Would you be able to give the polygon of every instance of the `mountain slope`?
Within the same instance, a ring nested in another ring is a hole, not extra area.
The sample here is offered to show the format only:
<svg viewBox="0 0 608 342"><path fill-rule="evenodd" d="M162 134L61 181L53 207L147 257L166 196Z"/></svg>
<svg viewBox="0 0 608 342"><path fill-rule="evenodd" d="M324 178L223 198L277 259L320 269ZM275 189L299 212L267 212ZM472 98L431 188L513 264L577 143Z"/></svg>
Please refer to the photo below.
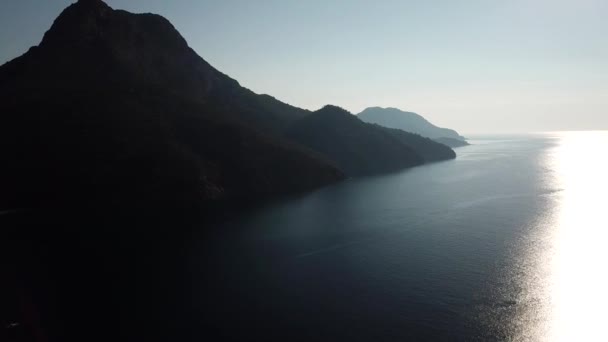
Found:
<svg viewBox="0 0 608 342"><path fill-rule="evenodd" d="M446 145L425 137L412 133L397 129L389 128L374 124L371 125L393 136L402 143L410 148L423 158L424 162L432 162L452 159L456 158L456 153L451 148Z"/></svg>
<svg viewBox="0 0 608 342"><path fill-rule="evenodd" d="M443 138L450 138L464 140L464 137L460 136L456 131L449 129L437 127L421 116L415 113L402 111L394 108L369 107L357 115L360 119L366 122L373 123L386 127L400 129L409 132L418 134L432 139Z"/></svg>
<svg viewBox="0 0 608 342"><path fill-rule="evenodd" d="M286 135L291 139L314 150L331 160L335 161L337 165L349 175L353 176L368 175L397 170L422 164L426 161L430 161L454 158L455 154L451 149L427 139L397 130L392 130L376 125L365 123L352 114L341 108L333 106L327 106L298 121L288 128Z"/></svg>
<svg viewBox="0 0 608 342"><path fill-rule="evenodd" d="M114 10L100 0L80 0L64 10L46 34L38 47L34 47L24 56L8 64L4 74L9 74L17 84L27 88L33 79L39 82L51 81L47 85L62 89L71 89L76 83L97 82L101 79L119 87L125 80L141 82L151 87L161 88L178 96L190 99L231 113L244 123L251 124L264 131L274 131L284 128L286 124L309 113L308 111L285 104L269 96L260 96L241 86L234 80L215 69L195 53L171 23L161 16L152 14L134 14L119 10ZM36 65L36 61L42 53L46 62L52 62L56 69L48 69L46 64ZM65 73L65 69L70 70L80 69L81 74ZM11 70L19 68L20 73ZM18 68L25 63L27 67Z"/></svg>
<svg viewBox="0 0 608 342"><path fill-rule="evenodd" d="M26 54L0 67L0 152L5 158L5 165L0 172L1 187L0 207L37 207L91 202L128 208L142 207L190 208L209 202L253 199L305 190L340 180L343 174L331 164L295 145L278 139L276 133L291 122L304 116L309 112L285 104L268 96L256 95L212 67L196 54L167 20L153 14L134 14L112 9L100 0L81 0L66 9L56 20L38 47L31 48Z"/></svg>

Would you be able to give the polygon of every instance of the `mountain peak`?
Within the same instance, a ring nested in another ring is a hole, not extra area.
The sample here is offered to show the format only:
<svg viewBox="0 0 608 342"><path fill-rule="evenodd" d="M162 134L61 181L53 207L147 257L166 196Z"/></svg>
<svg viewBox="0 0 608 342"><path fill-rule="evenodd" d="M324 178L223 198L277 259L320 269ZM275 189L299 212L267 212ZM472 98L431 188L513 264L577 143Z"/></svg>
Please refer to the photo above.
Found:
<svg viewBox="0 0 608 342"><path fill-rule="evenodd" d="M84 41L89 40L99 32L103 22L114 10L101 0L78 0L63 11L56 19L51 27L44 35L41 45L50 44L60 42L67 42Z"/></svg>
<svg viewBox="0 0 608 342"><path fill-rule="evenodd" d="M42 47L50 47L58 50L76 51L78 47L83 51L91 51L91 48L110 50L122 56L128 56L138 51L143 51L147 54L168 54L168 50L181 54L188 53L188 44L171 23L162 16L148 13L136 14L121 10L115 10L101 0L80 0L67 7L56 19L50 29L46 32L40 45Z"/></svg>
<svg viewBox="0 0 608 342"><path fill-rule="evenodd" d="M100 0L79 0L73 5L76 6L86 7L93 8L109 8L109 7L104 1Z"/></svg>
<svg viewBox="0 0 608 342"><path fill-rule="evenodd" d="M348 111L341 107L334 105L329 104L322 107L322 108L317 111L320 112L335 112L346 113L350 114Z"/></svg>
<svg viewBox="0 0 608 342"><path fill-rule="evenodd" d="M353 120L358 121L357 118L344 108L334 105L328 104L313 113L310 117L321 119L325 121L331 121L335 123L333 124L338 124L344 120Z"/></svg>

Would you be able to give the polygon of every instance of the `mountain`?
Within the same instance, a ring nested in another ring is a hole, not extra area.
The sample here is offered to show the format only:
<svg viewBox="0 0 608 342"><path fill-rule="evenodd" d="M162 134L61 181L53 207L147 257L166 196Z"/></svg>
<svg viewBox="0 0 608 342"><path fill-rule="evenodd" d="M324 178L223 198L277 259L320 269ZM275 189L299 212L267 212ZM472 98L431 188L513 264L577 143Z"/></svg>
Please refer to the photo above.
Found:
<svg viewBox="0 0 608 342"><path fill-rule="evenodd" d="M0 315L37 334L35 340L64 341L164 341L183 340L202 317L192 306L191 276L206 276L205 267L216 267L205 260L205 244L191 234L207 223L191 216L219 211L240 203L250 204L276 196L306 191L345 179L345 171L352 175L389 171L420 164L432 159L403 133L364 123L341 108L329 107L315 113L285 104L268 95L256 95L200 58L167 20L154 14L135 14L113 9L100 0L80 0L63 11L38 45L0 67L0 152L3 162L0 172L0 218L3 231L0 248L3 272L0 301L10 297L10 315L4 315L6 306L0 306ZM198 256L188 255L192 240L196 240ZM202 290L214 294L213 286Z"/></svg>
<svg viewBox="0 0 608 342"><path fill-rule="evenodd" d="M45 34L40 44L0 67L0 150L7 165L0 170L0 208L33 208L83 206L107 209L114 208L155 212L149 208L195 211L228 202L252 202L269 197L305 191L341 180L345 177L380 173L417 165L430 161L454 158L455 154L449 148L419 136L366 123L340 108L329 106L313 113L284 103L268 95L255 94L210 65L195 52L169 21L159 15L131 13L113 9L100 0L80 0L64 10Z"/></svg>
<svg viewBox="0 0 608 342"><path fill-rule="evenodd" d="M357 115L360 119L366 122L373 123L386 127L400 129L409 132L415 133L432 139L445 138L449 138L461 140L466 140L455 131L451 129L441 128L434 125L421 116L415 113L402 111L394 108L369 107Z"/></svg>
<svg viewBox="0 0 608 342"><path fill-rule="evenodd" d="M279 133L292 122L307 116L309 112L283 103L269 96L255 94L215 69L197 55L169 22L160 16L151 14L135 14L113 9L100 0L79 0L61 13L38 46L0 67L0 151L5 161L0 173L0 208L35 208L74 205L84 205L135 209L164 208L168 210L194 209L211 202L250 200L307 190L340 180L344 175L335 166L305 149L279 137Z"/></svg>
<svg viewBox="0 0 608 342"><path fill-rule="evenodd" d="M76 4L69 6L55 21L52 27L45 35L39 48L45 50L47 59L52 58L62 66L73 69L75 61L78 66L91 67L93 74L86 80L98 82L101 75L113 83L118 82L115 75L119 74L124 79L163 89L178 96L190 99L234 115L242 122L264 130L278 130L294 119L302 118L308 111L288 105L266 95L258 95L247 89L240 86L238 82L217 70L196 54L170 22L161 16L153 14L134 14L119 10L114 10L100 0L79 0ZM83 80L83 75L74 75L78 79L65 79L66 75L54 73L71 86L73 81ZM71 53L73 58L61 58L64 51ZM37 71L49 72L43 65ZM54 78L54 85L60 79Z"/></svg>
<svg viewBox="0 0 608 342"><path fill-rule="evenodd" d="M454 152L447 147L416 135L397 130L392 130L376 125L366 123L342 108L329 105L293 123L287 130L287 137L319 153L328 159L334 161L347 175L356 176L367 175L398 170L404 168L422 164L427 161L455 158Z"/></svg>

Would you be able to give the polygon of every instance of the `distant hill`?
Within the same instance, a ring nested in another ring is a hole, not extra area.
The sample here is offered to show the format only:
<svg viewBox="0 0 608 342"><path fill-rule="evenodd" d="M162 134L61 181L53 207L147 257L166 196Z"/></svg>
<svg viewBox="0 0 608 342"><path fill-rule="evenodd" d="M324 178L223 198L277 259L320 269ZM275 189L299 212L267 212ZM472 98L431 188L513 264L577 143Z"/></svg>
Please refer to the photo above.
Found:
<svg viewBox="0 0 608 342"><path fill-rule="evenodd" d="M344 109L334 106L327 106L293 123L287 130L287 137L321 154L334 162L350 176L367 175L396 170L422 164L427 161L431 161L454 158L455 154L450 148L419 136L398 130L389 129L376 125L365 123Z"/></svg>
<svg viewBox="0 0 608 342"><path fill-rule="evenodd" d="M369 107L357 115L360 119L366 122L373 123L386 127L400 129L409 132L418 134L432 139L445 138L449 138L461 140L466 140L455 131L451 129L437 127L421 116L415 113L403 111L393 108Z"/></svg>
<svg viewBox="0 0 608 342"><path fill-rule="evenodd" d="M92 203L128 208L197 208L209 202L255 199L311 189L343 179L343 173L330 163L299 146L281 139L279 133L291 122L306 116L309 112L283 103L269 96L255 94L212 67L195 53L170 23L160 16L151 14L133 14L111 8L99 0L80 0L63 11L39 44L20 57L0 67L0 149L4 162L0 172L0 207L42 207Z"/></svg>

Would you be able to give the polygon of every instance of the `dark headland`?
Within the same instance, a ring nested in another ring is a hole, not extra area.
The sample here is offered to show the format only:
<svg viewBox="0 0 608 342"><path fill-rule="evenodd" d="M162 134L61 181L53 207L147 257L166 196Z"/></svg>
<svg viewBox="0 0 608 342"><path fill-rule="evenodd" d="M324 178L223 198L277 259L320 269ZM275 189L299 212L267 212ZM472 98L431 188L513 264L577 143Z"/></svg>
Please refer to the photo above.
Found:
<svg viewBox="0 0 608 342"><path fill-rule="evenodd" d="M151 14L135 14L113 9L100 0L81 0L67 8L55 21L40 43L22 56L0 67L0 106L2 117L0 135L5 163L0 179L4 183L0 203L4 207L25 207L29 208L94 203L110 204L125 209L132 207L167 206L196 208L217 201L249 201L313 189L351 176L381 173L422 163L425 147L435 145L430 141L412 144L361 122L354 116L326 108L314 113L284 103L270 96L255 94L207 63L192 50L184 39L165 18ZM430 160L455 158L454 154L440 149Z"/></svg>
<svg viewBox="0 0 608 342"><path fill-rule="evenodd" d="M341 108L330 106L314 112L292 106L267 95L255 94L199 57L169 21L155 14L135 14L113 9L100 0L81 0L62 11L39 45L0 67L0 151L4 161L0 174L0 211L8 213L0 216L7 235L2 248L9 281L1 287L7 317L20 311L22 334L51 341L80 340L182 340L195 336L187 331L196 324L195 313L189 312L187 294L171 291L177 282L187 283L180 249L193 225L200 230L198 219L222 209L308 191L352 177L376 174L457 157L450 148L419 135L366 123Z"/></svg>

